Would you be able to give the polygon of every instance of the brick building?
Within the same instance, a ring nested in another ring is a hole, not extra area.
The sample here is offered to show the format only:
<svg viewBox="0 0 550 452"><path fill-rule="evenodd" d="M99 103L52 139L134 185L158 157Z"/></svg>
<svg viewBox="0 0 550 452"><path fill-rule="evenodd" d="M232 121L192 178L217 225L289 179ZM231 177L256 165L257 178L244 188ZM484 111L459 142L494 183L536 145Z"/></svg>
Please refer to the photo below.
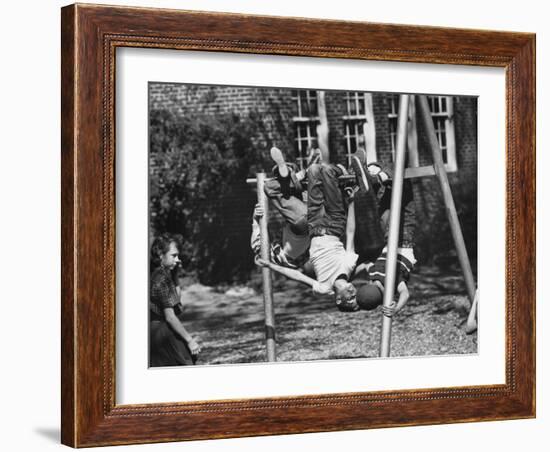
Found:
<svg viewBox="0 0 550 452"><path fill-rule="evenodd" d="M302 167L309 148L318 146L318 124L327 125L329 132L328 139L331 162L347 164L350 156L356 149L359 138L365 140L369 159L392 163L396 142L397 116L399 96L391 93L372 93L329 90L324 91L272 88L211 86L163 83L150 83L149 88L150 111L171 111L175 116L198 115L214 115L234 113L244 117L252 112L259 113L265 132L264 137L258 137L258 147L264 149L266 154L272 145L280 147L290 159ZM443 154L457 208L474 268L477 252L477 98L466 96L430 96L429 101L436 131ZM421 261L427 261L436 256L453 254L452 242L436 177L423 177L414 180L418 222L417 235L417 254ZM407 150L407 165L411 167L429 165L431 160L427 139L412 96L408 125ZM242 216L250 219L250 205L241 202Z"/></svg>

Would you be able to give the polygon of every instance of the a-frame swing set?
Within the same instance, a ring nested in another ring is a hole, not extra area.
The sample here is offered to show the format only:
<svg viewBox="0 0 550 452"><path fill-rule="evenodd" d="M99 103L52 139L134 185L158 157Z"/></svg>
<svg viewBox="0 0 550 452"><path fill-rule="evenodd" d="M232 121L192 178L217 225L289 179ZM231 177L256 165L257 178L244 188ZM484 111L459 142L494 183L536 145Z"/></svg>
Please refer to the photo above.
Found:
<svg viewBox="0 0 550 452"><path fill-rule="evenodd" d="M383 305L388 306L392 303L395 283L403 182L404 179L432 176L437 177L442 194L446 213L471 305L466 327L466 331L473 331L477 326L478 295L473 275L448 178L426 95L416 95L422 121L425 127L431 152L433 165L405 169L408 113L413 97L400 94L392 194L390 208L389 232L388 236ZM255 178L247 179L247 183L256 185L259 205L263 208L264 215L260 218L260 238L261 246L260 256L262 263L263 292L265 316L265 332L267 355L267 361L276 361L275 330L275 320L273 304L272 270L285 276L313 286L316 281L297 271L276 265L270 262L270 246L268 232L268 199L264 192L265 173L258 173ZM390 353L392 318L382 315L382 330L380 342L380 357L388 357Z"/></svg>

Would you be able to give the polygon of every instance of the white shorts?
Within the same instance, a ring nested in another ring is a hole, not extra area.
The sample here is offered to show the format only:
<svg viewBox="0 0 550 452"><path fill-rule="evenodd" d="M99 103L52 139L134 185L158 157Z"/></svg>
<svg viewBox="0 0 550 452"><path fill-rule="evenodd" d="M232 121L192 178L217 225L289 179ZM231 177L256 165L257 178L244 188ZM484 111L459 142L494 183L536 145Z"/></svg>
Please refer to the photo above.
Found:
<svg viewBox="0 0 550 452"><path fill-rule="evenodd" d="M317 280L320 284L326 284L332 287L336 279L339 275L344 274L349 277L355 267L358 258L357 254L346 251L343 244L337 237L331 235L315 236L311 239L310 254L310 260L314 268Z"/></svg>

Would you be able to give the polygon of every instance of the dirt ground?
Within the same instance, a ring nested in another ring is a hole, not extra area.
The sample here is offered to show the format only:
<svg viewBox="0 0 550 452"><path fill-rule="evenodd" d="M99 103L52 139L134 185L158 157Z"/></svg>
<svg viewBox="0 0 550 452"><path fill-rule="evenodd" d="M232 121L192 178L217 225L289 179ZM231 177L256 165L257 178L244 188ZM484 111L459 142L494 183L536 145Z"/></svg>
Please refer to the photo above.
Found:
<svg viewBox="0 0 550 452"><path fill-rule="evenodd" d="M327 359L377 357L379 352L380 331L382 318L380 308L367 312L343 313L337 310L331 297L315 297L307 286L277 276L274 280L274 295L277 353L277 361L301 361ZM411 276L410 285L411 299L405 308L394 318L392 331L391 356L412 356L477 353L477 334L467 335L463 330L469 306L462 278L457 268L442 270L436 267L419 267ZM186 327L200 342L202 351L198 365L262 362L266 360L264 333L263 297L261 293L261 279L259 270L247 286L210 287L194 284L186 288Z"/></svg>

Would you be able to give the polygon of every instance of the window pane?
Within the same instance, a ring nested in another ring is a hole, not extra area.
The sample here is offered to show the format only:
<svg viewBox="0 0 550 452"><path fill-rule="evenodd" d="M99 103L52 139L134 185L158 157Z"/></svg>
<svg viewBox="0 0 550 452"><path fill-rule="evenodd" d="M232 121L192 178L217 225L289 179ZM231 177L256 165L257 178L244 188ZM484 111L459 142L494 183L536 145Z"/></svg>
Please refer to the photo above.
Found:
<svg viewBox="0 0 550 452"><path fill-rule="evenodd" d="M359 115L365 115L365 99L364 95L358 94L358 101L359 111Z"/></svg>
<svg viewBox="0 0 550 452"><path fill-rule="evenodd" d="M438 113L442 110L439 107L439 97L433 97L433 103L434 109L433 107L432 113Z"/></svg>
<svg viewBox="0 0 550 452"><path fill-rule="evenodd" d="M398 107L397 106L397 100L398 96L396 95L392 95L390 98L390 112L392 115L396 115Z"/></svg>
<svg viewBox="0 0 550 452"><path fill-rule="evenodd" d="M390 140L392 152L395 152L396 148L396 143L397 123L397 118L390 118L389 121L390 136Z"/></svg>
<svg viewBox="0 0 550 452"><path fill-rule="evenodd" d="M318 125L314 122L310 122L312 123L309 123L309 133L310 141L312 142L315 140L316 143L316 125Z"/></svg>
<svg viewBox="0 0 550 452"><path fill-rule="evenodd" d="M300 96L300 101L301 115L299 116L305 117L310 116L309 113L309 109L306 97L304 96Z"/></svg>
<svg viewBox="0 0 550 452"><path fill-rule="evenodd" d="M310 107L310 116L315 117L319 116L318 115L318 109L317 98L315 97L311 100Z"/></svg>
<svg viewBox="0 0 550 452"><path fill-rule="evenodd" d="M298 139L300 139L305 136L306 136L306 132L305 125L300 123L298 124L297 125L297 135Z"/></svg>
<svg viewBox="0 0 550 452"><path fill-rule="evenodd" d="M348 109L349 115L353 116L357 114L356 107L355 99L351 98L350 98L348 102Z"/></svg>
<svg viewBox="0 0 550 452"><path fill-rule="evenodd" d="M349 142L350 146L349 151L350 154L355 152L357 149L357 143L356 136L351 136Z"/></svg>
<svg viewBox="0 0 550 452"><path fill-rule="evenodd" d="M316 116L318 115L317 106L317 95L316 91L312 90L311 90L306 94L308 94L307 99L308 97L308 112L309 110L308 116Z"/></svg>

